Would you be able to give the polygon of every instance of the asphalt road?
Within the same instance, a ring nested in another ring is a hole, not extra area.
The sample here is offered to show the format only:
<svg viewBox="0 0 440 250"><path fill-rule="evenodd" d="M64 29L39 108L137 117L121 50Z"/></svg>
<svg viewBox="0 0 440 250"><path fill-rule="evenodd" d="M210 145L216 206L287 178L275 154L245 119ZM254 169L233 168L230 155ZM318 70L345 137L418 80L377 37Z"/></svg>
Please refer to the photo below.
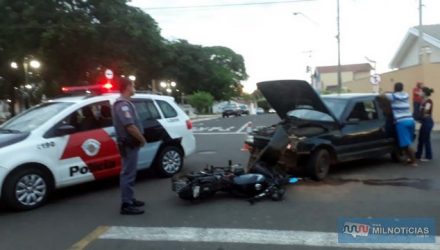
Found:
<svg viewBox="0 0 440 250"><path fill-rule="evenodd" d="M348 163L334 167L327 180L320 182L307 180L288 187L285 200L280 202L263 201L251 206L246 201L224 195L199 203L188 203L178 199L172 191L169 179L159 179L146 172L140 172L136 188L137 199L147 200L146 213L140 216L119 216L119 197L118 180L114 179L67 188L57 192L46 206L33 211L13 213L0 208L0 250L17 249L159 249L339 249L346 246L333 244L338 217L368 217L432 218L440 222L440 166L438 156L440 145L440 134L434 132L432 142L436 159L415 168L394 163L386 157ZM245 132L250 120L254 126L266 126L278 122L277 115L262 115L203 121L194 123L198 149L197 153L186 159L184 171L200 170L207 165L226 165L228 160L246 165L248 153L240 151L246 136ZM287 234L292 241L270 241ZM436 249L425 245L413 249ZM182 234L172 230L184 230Z"/></svg>

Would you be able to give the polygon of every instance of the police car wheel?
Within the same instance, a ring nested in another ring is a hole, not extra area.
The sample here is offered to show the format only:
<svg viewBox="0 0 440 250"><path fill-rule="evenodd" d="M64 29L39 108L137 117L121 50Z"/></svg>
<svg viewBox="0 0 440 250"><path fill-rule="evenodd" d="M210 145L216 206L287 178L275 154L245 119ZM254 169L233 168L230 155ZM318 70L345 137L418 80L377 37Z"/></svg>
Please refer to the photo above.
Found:
<svg viewBox="0 0 440 250"><path fill-rule="evenodd" d="M25 167L11 173L5 181L3 189L3 194L2 196L7 206L15 210L28 210L36 208L44 204L48 197L51 190L51 185L47 173L44 171L35 167Z"/></svg>
<svg viewBox="0 0 440 250"><path fill-rule="evenodd" d="M156 163L156 171L160 177L170 177L179 172L181 169L183 165L183 154L179 148L173 146L169 146L164 148L163 148L158 157Z"/></svg>

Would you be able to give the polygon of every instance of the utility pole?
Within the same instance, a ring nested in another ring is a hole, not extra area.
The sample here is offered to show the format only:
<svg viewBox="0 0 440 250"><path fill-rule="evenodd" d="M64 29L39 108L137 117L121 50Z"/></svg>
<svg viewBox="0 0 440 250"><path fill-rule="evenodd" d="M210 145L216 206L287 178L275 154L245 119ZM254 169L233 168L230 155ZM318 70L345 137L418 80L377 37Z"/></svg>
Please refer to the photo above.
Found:
<svg viewBox="0 0 440 250"><path fill-rule="evenodd" d="M337 73L338 89L338 94L341 93L342 86L341 71L340 44L340 13L339 0L337 0L337 39L338 57L338 69Z"/></svg>
<svg viewBox="0 0 440 250"><path fill-rule="evenodd" d="M419 34L418 41L419 59L419 64L422 64L423 48L423 39L422 22L422 9L423 5L422 0L419 0Z"/></svg>

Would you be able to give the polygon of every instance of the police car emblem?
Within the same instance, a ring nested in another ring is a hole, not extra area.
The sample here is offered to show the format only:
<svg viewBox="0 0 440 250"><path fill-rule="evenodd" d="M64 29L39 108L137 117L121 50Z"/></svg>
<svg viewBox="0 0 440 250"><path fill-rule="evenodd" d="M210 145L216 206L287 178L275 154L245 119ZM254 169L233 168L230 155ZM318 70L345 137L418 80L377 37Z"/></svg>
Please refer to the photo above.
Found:
<svg viewBox="0 0 440 250"><path fill-rule="evenodd" d="M98 141L94 139L88 139L82 144L82 148L85 153L89 156L96 156L98 153L100 149L101 143Z"/></svg>

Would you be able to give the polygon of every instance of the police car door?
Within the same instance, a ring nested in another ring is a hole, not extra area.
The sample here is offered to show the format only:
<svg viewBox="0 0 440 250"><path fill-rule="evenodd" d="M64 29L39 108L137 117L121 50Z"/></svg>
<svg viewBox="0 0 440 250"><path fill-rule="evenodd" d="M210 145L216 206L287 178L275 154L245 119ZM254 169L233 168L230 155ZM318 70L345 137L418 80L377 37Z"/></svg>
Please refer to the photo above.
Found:
<svg viewBox="0 0 440 250"><path fill-rule="evenodd" d="M164 136L164 129L158 121L160 119L160 115L156 107L151 99L133 99L132 101L134 104L140 120L143 126L143 131L141 131L146 139L147 143L142 149L141 147L138 157L138 169L149 168L152 164L154 159L163 141Z"/></svg>
<svg viewBox="0 0 440 250"><path fill-rule="evenodd" d="M187 128L186 119L187 115L179 115L178 111L169 102L162 100L155 100L160 109L164 117L164 118L160 120L161 124L166 128L165 132L168 140L185 140L184 136L185 137L192 136L191 131ZM184 143L184 141L181 142Z"/></svg>
<svg viewBox="0 0 440 250"><path fill-rule="evenodd" d="M106 109L110 110L110 103L106 101L87 105L75 111L66 117L58 124L54 127L69 126L73 129L65 135L58 135L58 140L66 141L62 145L66 145L61 154L59 161L59 167L57 173L62 183L67 184L99 179L120 174L121 161L115 140L111 137L114 133L109 112L105 112ZM108 113L105 115L100 113Z"/></svg>

